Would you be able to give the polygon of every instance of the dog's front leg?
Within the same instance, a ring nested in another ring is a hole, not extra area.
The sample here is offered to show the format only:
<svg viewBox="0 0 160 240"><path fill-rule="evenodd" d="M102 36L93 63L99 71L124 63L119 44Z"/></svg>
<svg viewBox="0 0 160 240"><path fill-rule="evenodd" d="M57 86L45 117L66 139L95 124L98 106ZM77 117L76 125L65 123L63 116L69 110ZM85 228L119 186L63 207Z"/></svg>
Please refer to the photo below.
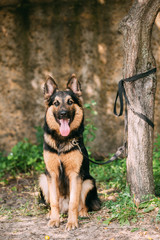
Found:
<svg viewBox="0 0 160 240"><path fill-rule="evenodd" d="M69 180L70 196L69 208L68 215L68 221L66 227L67 230L70 231L68 230L74 229L78 227L78 210L80 198L81 188L82 183L81 179L78 175L77 173L73 173L69 176Z"/></svg>
<svg viewBox="0 0 160 240"><path fill-rule="evenodd" d="M49 181L49 185L50 201L50 205L51 209L50 220L48 223L48 226L52 226L59 227L60 222L59 211L59 193L58 182L56 174L53 173L50 178Z"/></svg>

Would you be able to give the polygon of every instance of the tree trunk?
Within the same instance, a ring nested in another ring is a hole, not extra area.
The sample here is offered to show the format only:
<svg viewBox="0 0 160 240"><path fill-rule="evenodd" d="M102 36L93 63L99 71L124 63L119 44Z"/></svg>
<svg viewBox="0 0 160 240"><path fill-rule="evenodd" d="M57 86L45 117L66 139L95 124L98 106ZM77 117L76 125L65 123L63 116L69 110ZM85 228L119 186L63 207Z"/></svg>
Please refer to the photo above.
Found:
<svg viewBox="0 0 160 240"><path fill-rule="evenodd" d="M124 78L130 77L137 74L145 72L155 67L155 61L151 49L151 39L152 27L156 16L160 8L160 0L136 0L133 5L128 15L121 21L120 28L124 38L124 70L123 74ZM133 113L133 112L128 105L128 146L127 169L127 181L131 188L131 193L134 197L135 201L137 204L145 199L149 195L154 194L154 186L152 164L153 138L153 128L150 126L143 120ZM137 112L139 112L145 115L152 121L154 120L154 108L156 85L156 77L154 73L149 76L132 83L126 83L124 84L127 96L132 107Z"/></svg>

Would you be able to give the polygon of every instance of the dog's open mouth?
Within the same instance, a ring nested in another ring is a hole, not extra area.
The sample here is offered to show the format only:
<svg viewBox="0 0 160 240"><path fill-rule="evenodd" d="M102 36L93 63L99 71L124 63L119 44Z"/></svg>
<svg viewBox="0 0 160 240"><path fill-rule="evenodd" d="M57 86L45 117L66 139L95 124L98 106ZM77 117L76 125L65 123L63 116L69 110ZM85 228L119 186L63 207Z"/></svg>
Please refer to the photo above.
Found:
<svg viewBox="0 0 160 240"><path fill-rule="evenodd" d="M70 132L70 125L69 127L70 120L68 119L59 119L60 125L60 134L63 136L68 136Z"/></svg>

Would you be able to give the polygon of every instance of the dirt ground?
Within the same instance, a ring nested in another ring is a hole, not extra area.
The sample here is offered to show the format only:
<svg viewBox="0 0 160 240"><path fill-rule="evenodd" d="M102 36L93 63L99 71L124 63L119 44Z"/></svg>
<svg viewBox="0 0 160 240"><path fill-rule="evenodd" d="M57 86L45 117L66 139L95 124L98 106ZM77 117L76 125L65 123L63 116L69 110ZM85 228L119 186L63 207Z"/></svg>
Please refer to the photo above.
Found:
<svg viewBox="0 0 160 240"><path fill-rule="evenodd" d="M79 219L79 228L75 230L67 231L66 232L65 227L67 220L67 216L61 216L61 223L59 228L49 228L47 225L47 221L46 216L47 210L37 205L37 197L38 193L37 180L33 180L31 177L23 176L23 178L20 177L15 180L10 179L7 185L1 184L0 187L0 240L43 240L47 239L54 240L59 240L63 239L70 240L87 240L91 239L104 240L148 240L146 239L160 240L160 224L155 221L156 210L146 214L137 222L133 224L125 226L121 226L115 221L107 226L103 223L109 216L108 209L104 207L98 212L91 213L89 218ZM102 201L104 199L101 193Z"/></svg>

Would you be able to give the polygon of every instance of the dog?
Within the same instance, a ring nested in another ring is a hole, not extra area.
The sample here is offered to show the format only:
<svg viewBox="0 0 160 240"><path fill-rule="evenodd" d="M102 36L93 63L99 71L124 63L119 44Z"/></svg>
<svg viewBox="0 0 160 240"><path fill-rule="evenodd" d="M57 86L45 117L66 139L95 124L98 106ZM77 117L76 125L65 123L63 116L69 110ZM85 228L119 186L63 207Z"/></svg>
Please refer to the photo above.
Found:
<svg viewBox="0 0 160 240"><path fill-rule="evenodd" d="M84 115L82 94L81 85L73 73L68 81L66 90L62 91L59 90L57 85L53 78L49 76L44 86L44 96L46 108L44 128L44 142L43 153L46 170L45 174L42 174L39 179L39 183L41 191L46 203L50 205L50 219L47 226L52 226L59 227L60 223L60 213L68 213L68 219L66 227L67 231L78 227L78 216L84 217L88 217L88 211L99 210L101 205L101 203L98 197L97 190L94 178L89 174L89 163L88 154L83 142L84 120Z"/></svg>

